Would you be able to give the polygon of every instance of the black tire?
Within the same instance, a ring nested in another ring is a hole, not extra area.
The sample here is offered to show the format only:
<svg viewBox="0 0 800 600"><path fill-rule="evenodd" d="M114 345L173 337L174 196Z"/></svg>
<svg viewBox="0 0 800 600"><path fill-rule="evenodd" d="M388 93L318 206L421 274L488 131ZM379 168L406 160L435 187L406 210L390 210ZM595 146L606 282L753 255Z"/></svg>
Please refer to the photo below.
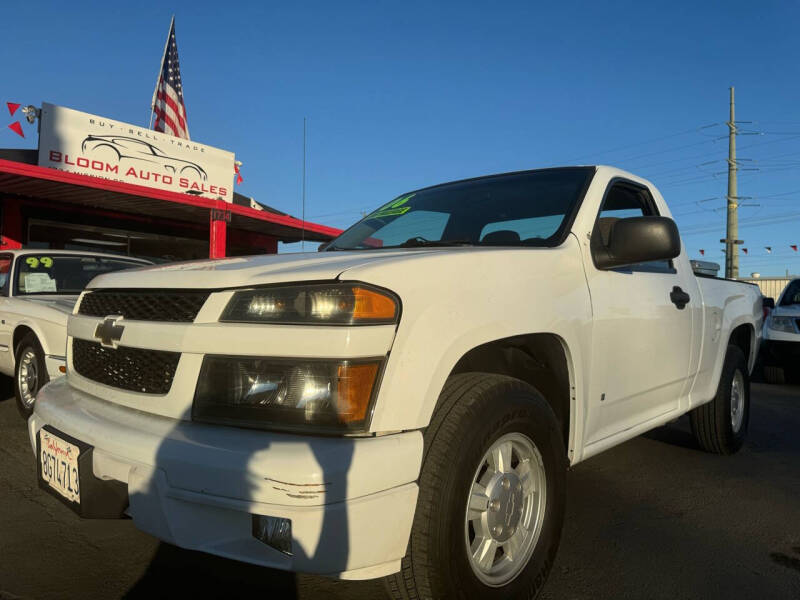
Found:
<svg viewBox="0 0 800 600"><path fill-rule="evenodd" d="M550 406L535 388L517 379L486 373L467 373L451 377L444 387L430 425L425 433L425 447L419 482L419 495L409 544L400 572L385 578L386 589L395 600L439 599L532 599L539 595L553 564L560 539L566 500L565 479L567 460L558 422ZM546 499L541 531L528 561L516 577L501 587L489 587L474 574L468 558L465 534L466 501L469 495L476 469L493 443L507 433L522 433L533 443L540 454L545 471Z"/></svg>
<svg viewBox="0 0 800 600"><path fill-rule="evenodd" d="M694 409L690 413L691 428L698 443L704 451L716 454L727 455L736 453L743 445L748 429L750 413L750 379L744 354L738 346L729 345L726 354L716 395L712 401ZM741 375L743 383L743 399L741 425L735 430L732 421L732 383L737 373Z"/></svg>
<svg viewBox="0 0 800 600"><path fill-rule="evenodd" d="M33 397L49 380L43 350L35 334L29 332L22 338L15 351L15 364L14 387L17 408L21 416L27 420L33 412L33 403L28 403L23 396L28 397L21 389L21 384L20 371L24 358L28 353L32 353L32 360L33 366L36 370L36 378L35 389L31 390Z"/></svg>

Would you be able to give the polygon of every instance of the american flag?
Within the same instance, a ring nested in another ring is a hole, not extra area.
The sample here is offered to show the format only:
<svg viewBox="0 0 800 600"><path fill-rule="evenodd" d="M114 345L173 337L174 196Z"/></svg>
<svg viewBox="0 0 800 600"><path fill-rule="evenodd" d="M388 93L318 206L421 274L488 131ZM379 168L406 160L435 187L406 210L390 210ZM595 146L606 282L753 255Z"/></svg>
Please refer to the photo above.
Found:
<svg viewBox="0 0 800 600"><path fill-rule="evenodd" d="M162 69L157 84L153 100L152 109L155 121L152 129L185 139L190 139L184 102L178 55L175 32L174 18L173 16L162 62Z"/></svg>

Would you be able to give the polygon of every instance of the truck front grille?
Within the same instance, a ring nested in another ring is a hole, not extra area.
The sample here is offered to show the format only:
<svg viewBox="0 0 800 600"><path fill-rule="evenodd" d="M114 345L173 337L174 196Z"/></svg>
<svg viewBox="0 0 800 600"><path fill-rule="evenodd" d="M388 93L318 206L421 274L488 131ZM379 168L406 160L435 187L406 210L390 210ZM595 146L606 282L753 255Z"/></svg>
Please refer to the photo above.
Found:
<svg viewBox="0 0 800 600"><path fill-rule="evenodd" d="M78 314L102 317L113 315L120 315L127 319L149 321L174 322L193 322L209 295L210 291L156 290L97 290L85 293L78 310Z"/></svg>
<svg viewBox="0 0 800 600"><path fill-rule="evenodd" d="M170 390L181 353L125 347L111 348L103 347L100 343L74 338L72 345L72 359L73 367L77 373L86 378L108 386L130 391L149 394L167 394Z"/></svg>

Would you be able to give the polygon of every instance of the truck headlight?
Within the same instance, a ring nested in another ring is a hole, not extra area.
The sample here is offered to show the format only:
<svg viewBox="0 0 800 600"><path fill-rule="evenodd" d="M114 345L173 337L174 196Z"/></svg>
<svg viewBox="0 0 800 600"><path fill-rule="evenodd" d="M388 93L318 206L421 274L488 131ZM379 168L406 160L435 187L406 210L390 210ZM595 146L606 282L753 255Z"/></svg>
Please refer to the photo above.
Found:
<svg viewBox="0 0 800 600"><path fill-rule="evenodd" d="M777 316L769 316L769 329L780 332L795 333L796 331L794 319L793 317Z"/></svg>
<svg viewBox="0 0 800 600"><path fill-rule="evenodd" d="M245 322L291 324L329 324L344 325L393 323L397 321L399 310L399 301L392 293L363 284L324 283L318 284L279 286L244 290L235 293L224 310L220 322Z"/></svg>
<svg viewBox="0 0 800 600"><path fill-rule="evenodd" d="M195 393L192 411L192 420L238 426L267 429L296 429L335 432L362 432L368 428L377 379L382 365L382 359L358 360L295 360L207 355L204 359Z"/></svg>

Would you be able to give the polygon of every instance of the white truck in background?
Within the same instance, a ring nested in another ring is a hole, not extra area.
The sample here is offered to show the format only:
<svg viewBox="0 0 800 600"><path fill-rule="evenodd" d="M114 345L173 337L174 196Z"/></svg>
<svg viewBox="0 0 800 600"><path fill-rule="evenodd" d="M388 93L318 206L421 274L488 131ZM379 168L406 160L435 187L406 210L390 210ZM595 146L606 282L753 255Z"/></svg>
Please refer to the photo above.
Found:
<svg viewBox="0 0 800 600"><path fill-rule="evenodd" d="M564 517L566 468L688 412L699 447L720 454L736 453L745 439L749 416L749 375L761 337L761 297L757 286L695 275L663 198L649 182L619 169L602 166L556 168L489 176L435 186L402 195L365 217L318 253L248 257L177 264L97 277L80 299L68 327L67 376L49 384L39 393L29 425L41 486L86 518L131 516L138 528L172 544L271 567L355 579L383 577L393 598L534 598L553 565Z"/></svg>
<svg viewBox="0 0 800 600"><path fill-rule="evenodd" d="M772 299L768 299L770 309L763 328L763 340L761 354L764 376L768 383L781 383L796 380L800 372L800 278L795 278L790 281L779 296L777 302Z"/></svg>

